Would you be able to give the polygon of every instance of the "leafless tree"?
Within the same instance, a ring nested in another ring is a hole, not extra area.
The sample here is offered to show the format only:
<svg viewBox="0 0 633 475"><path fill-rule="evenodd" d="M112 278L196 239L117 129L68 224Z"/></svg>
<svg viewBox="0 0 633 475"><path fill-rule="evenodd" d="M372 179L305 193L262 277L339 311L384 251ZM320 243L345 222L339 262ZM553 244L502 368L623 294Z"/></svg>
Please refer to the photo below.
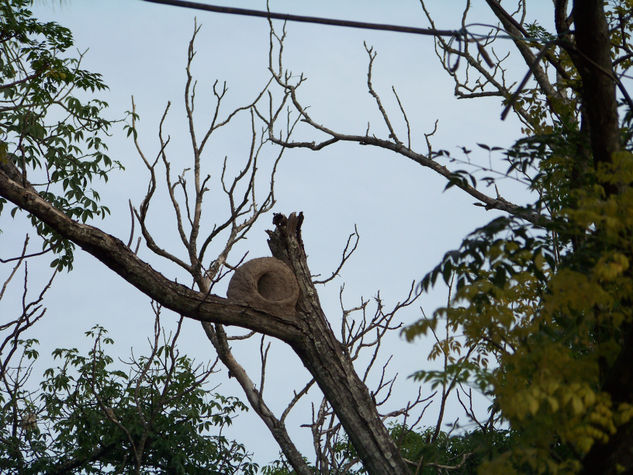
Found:
<svg viewBox="0 0 633 475"><path fill-rule="evenodd" d="M215 104L206 129L199 133L196 124L196 82L191 73L195 52L196 26L189 46L186 70L185 107L192 150L192 162L182 170L174 171L168 156L169 137L164 130L164 123L171 104L166 107L159 125L158 136L159 150L151 160L143 150L135 132L134 139L139 156L149 172L148 192L134 213L146 245L155 255L173 262L187 272L200 293L208 295L217 284L246 259L244 255L234 257L231 252L236 244L244 238L259 218L271 210L275 203L275 172L286 149L278 147L266 177L262 177L261 156L271 144L266 130L257 130L257 107L267 107L272 116L281 117L287 104L284 99L272 109L273 99L268 93L270 80L251 102L224 115L220 112L227 92L226 85L212 84ZM342 309L340 344L336 340L320 306L315 287L333 281L358 245L358 231L349 236L339 264L327 278L315 278L308 272L300 236L301 215L286 219L278 214L276 232L271 233L270 245L274 255L290 265L301 267L303 282L299 279L302 294L310 297L312 309L306 312L306 318L319 318L323 322L311 332L322 332L343 359L342 371L346 378L356 378L352 364L363 350L373 351L361 379L354 383L367 408L381 407L389 398L395 379L386 375L386 362L377 388L367 395L365 387L370 370L380 359L379 352L381 340L386 333L401 328L393 322L397 312L413 303L419 295L412 286L406 299L389 312L384 311L382 300L377 296L375 314L367 316L367 301L355 310ZM275 415L265 400L265 388L267 356L271 343L265 336L260 336L261 371L257 377L250 376L230 346L257 336L256 332L232 334L225 325L204 321L201 326L231 376L237 380L252 408L266 425L295 471L306 474L311 472L305 458L296 447L286 427L287 417L299 401L318 385L314 376L301 388L297 388L287 406L279 415ZM240 114L245 114L250 118L251 134L249 152L241 168L233 172L228 158L224 158L217 184L206 171L212 158L205 148L219 129L230 124ZM161 177L173 210L176 228L187 259L177 258L177 252L164 249L154 236L147 217ZM335 456L331 439L339 436L341 425L327 397L323 397L318 417L311 423L317 454L317 466L321 473L330 473ZM214 224L210 232L204 233L205 211L210 210L204 203L206 193L213 188L221 189L226 199L227 207L226 220ZM420 394L403 409L382 415L372 414L373 424L381 429L384 446L393 451L388 435L380 421L386 418L411 416L423 399ZM131 128L136 132L137 124L136 105L132 101ZM299 120L287 118L286 140ZM220 250L212 257L207 257L214 244ZM363 317L357 321L351 316L359 310ZM292 234L287 236L283 226L293 227ZM332 381L327 391L333 392L336 384ZM286 248L290 245L296 247L291 255ZM326 432L323 426L327 420L330 427ZM311 365L324 363L311 361ZM134 241L131 235L128 246Z"/></svg>

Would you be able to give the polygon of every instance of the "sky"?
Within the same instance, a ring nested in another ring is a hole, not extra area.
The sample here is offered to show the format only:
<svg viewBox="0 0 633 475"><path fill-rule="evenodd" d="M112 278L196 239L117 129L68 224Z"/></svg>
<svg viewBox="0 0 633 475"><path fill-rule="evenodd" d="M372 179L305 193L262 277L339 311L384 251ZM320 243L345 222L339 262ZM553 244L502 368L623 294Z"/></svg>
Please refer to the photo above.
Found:
<svg viewBox="0 0 633 475"><path fill-rule="evenodd" d="M421 279L446 252L458 246L466 234L496 215L472 205L474 200L458 190L443 191L446 182L428 170L391 152L342 143L319 152L293 149L283 159L278 173L276 212L304 211L303 236L312 273L326 275L336 267L348 235L358 226L360 245L338 278L321 290L320 298L334 328L340 320L339 289L345 284L344 301L349 308L380 293L387 307L404 298L412 282ZM78 49L85 52L83 67L101 73L110 90L102 96L110 105L108 114L113 119L125 117L133 95L139 117L139 141L150 156L158 151L157 124L168 100L172 105L165 127L172 140L168 152L175 169L188 167L191 159L183 103L186 51L196 21L201 26L193 72L198 81L200 127L209 118L210 87L216 79L229 85L226 109L248 102L267 81L268 23L260 19L216 14L148 3L140 0L36 2L35 15L71 28ZM408 113L416 150L425 151L424 133L431 132L437 119L438 131L431 139L436 149L443 148L459 156L460 145L475 150L472 158L487 162L489 157L476 143L508 147L521 133L516 119L499 120L502 107L496 99L461 101L453 98L453 82L438 62L431 38L415 35L288 23L284 64L295 73L308 77L299 94L317 121L342 132L363 133L369 121L377 135L387 136L366 86L367 58L363 42L377 50L373 76L375 88L382 94L387 110L394 114L396 127L404 130L390 89L394 85ZM128 355L130 347L143 350L154 325L149 300L90 256L77 252L74 271L59 276L47 297L48 314L29 334L40 341L43 356L59 346L86 348L83 332L98 322L109 330L121 355ZM109 183L96 186L113 214L97 225L126 241L130 228L128 199L138 206L147 188L147 173L119 124L108 141L110 156L125 165L125 171L111 172ZM429 26L417 1L308 1L270 0L271 11L423 27ZM382 358L394 355L390 368L399 374L392 407L403 404L417 393L417 384L406 377L425 366L430 339L408 344L396 333L387 340ZM291 387L299 388L309 379L306 370L285 346L277 343L271 351L266 390L271 407L281 409L291 396ZM231 163L243 161L249 140L249 121L241 119L214 139L204 161L215 178L225 155ZM263 464L276 458L278 448L254 413L239 417L229 434L244 443ZM214 355L198 323L188 321L180 342L181 350L202 363ZM159 201L159 209L152 216L151 227L163 246L183 255L176 238L171 214L160 209L167 202ZM272 228L272 215L263 218L237 250L253 257L268 256L265 230ZM438 288L399 315L399 320L409 324L421 316L420 306L428 314L447 301L446 288ZM458 29L462 2L428 1L439 28ZM289 428L307 457L312 457L310 433L297 427L310 419L310 405L299 406ZM251 370L258 369L258 340L233 348L238 361ZM26 228L17 224L0 236L1 251L19 246ZM178 270L141 249L140 255L169 277L179 276ZM239 388L222 373L213 382L222 384L218 391L241 396ZM527 198L523 190L514 183L503 183L500 190L519 201ZM218 198L206 212L210 223L223 213L225 204ZM527 68L518 61L510 60L509 75L519 82ZM239 7L265 9L264 0L242 0ZM305 128L298 130L297 139L315 140L316 134ZM473 21L491 22L486 12L474 12ZM34 268L32 279L44 278L46 265ZM542 3L530 16L548 19ZM453 402L446 422L459 415L458 406ZM432 424L437 414L432 405L424 422ZM169 327L177 317L166 311L164 321ZM6 213L0 218L4 231L8 219ZM423 387L423 394L431 394L431 388Z"/></svg>

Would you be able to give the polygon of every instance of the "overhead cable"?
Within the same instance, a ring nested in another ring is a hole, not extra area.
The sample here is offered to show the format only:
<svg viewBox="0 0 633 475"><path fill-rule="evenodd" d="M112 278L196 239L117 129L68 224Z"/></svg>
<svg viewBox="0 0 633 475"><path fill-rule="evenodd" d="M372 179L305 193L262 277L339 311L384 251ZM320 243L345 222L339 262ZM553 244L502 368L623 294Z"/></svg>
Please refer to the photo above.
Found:
<svg viewBox="0 0 633 475"><path fill-rule="evenodd" d="M271 19L299 22L321 24L336 26L407 33L431 36L440 36L457 37L464 36L464 30L440 30L432 28L424 28L365 22L316 17L290 14L240 8L212 5L195 2L180 0L143 0L148 2L213 12L257 17Z"/></svg>

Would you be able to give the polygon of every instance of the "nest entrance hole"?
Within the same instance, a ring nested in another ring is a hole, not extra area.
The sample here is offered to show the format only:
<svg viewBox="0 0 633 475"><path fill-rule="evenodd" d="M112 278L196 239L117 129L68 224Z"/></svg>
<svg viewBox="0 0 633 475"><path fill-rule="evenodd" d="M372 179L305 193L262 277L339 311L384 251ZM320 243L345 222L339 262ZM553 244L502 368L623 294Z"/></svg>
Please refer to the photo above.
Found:
<svg viewBox="0 0 633 475"><path fill-rule="evenodd" d="M274 273L270 272L266 272L260 276L257 282L257 291L265 299L273 301L281 300L290 296L286 285L284 285L283 279Z"/></svg>

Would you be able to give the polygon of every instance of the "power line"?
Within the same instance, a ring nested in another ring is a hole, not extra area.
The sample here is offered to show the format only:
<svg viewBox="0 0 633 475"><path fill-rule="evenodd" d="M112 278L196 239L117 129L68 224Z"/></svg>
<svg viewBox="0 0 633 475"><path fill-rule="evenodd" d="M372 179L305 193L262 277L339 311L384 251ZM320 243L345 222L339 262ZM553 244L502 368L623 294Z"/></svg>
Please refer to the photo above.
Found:
<svg viewBox="0 0 633 475"><path fill-rule="evenodd" d="M363 22L306 16L240 8L211 5L188 1L180 0L143 0L148 2L194 9L222 13L282 20L309 23L323 24L328 25L346 27L407 33L432 36L441 36L458 37L465 36L465 31L461 30L441 30L430 28L423 28L385 24Z"/></svg>

